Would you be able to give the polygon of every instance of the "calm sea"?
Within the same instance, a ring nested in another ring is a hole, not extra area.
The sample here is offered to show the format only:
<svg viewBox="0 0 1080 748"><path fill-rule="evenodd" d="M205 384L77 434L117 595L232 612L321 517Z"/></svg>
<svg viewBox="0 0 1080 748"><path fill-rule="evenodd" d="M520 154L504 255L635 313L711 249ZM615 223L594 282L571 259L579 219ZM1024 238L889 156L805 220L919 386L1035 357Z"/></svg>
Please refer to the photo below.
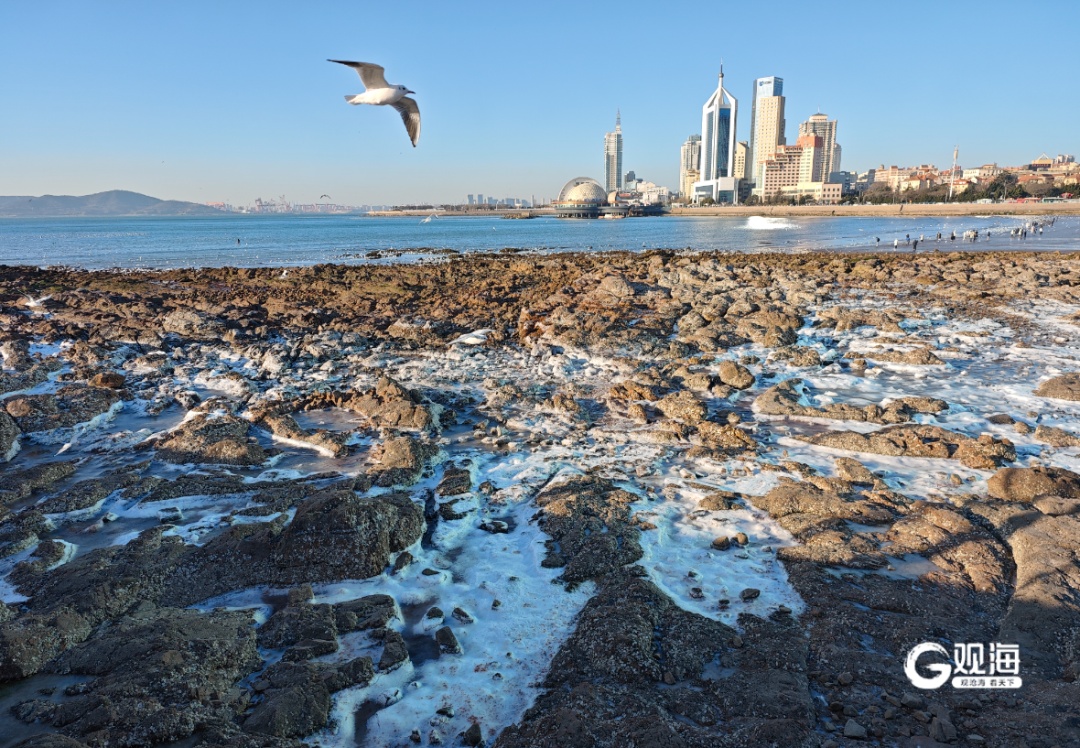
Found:
<svg viewBox="0 0 1080 748"><path fill-rule="evenodd" d="M910 250L905 237L924 238L917 250L974 246L958 238L967 229L980 231L979 249L1080 250L1080 217L1061 217L1041 235L1031 233L1025 241L1010 238L1009 230L1031 219L1015 217L883 218L659 217L616 220L562 220L550 217L521 220L481 217L436 218L424 224L421 219L354 216L227 215L211 217L0 219L0 264L79 266L89 268L148 268L305 265L322 263L410 262L447 249L459 252L495 252L508 248L541 251L636 250L662 248L737 251L890 249L897 238L903 250ZM933 241L939 231L947 238L944 242ZM946 240L953 231L959 236L955 243Z"/></svg>

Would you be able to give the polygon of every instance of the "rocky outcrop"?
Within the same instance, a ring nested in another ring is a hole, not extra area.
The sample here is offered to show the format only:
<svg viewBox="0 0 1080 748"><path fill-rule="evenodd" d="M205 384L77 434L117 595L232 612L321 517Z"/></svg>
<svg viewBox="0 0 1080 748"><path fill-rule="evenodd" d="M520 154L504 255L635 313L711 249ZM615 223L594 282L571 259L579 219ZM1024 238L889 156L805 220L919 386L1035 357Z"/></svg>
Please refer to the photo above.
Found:
<svg viewBox="0 0 1080 748"><path fill-rule="evenodd" d="M290 523L283 514L271 522L235 526L190 552L166 582L163 598L168 604L187 605L228 591L257 585L286 586L308 583L367 578L380 573L388 566L391 554L401 551L419 540L425 527L422 507L403 494L391 494L370 498L359 497L352 490L328 490L312 495L300 505Z"/></svg>
<svg viewBox="0 0 1080 748"><path fill-rule="evenodd" d="M273 413L263 416L258 422L267 428L277 437L294 442L306 444L329 456L336 457L341 457L348 454L348 448L345 443L350 434L333 432L322 429L310 431L301 428L294 418L290 414Z"/></svg>
<svg viewBox="0 0 1080 748"><path fill-rule="evenodd" d="M518 723L504 731L495 743L496 748L522 748L548 744L677 746L803 744L813 729L811 701L806 673L806 643L791 620L775 622L748 618L741 636L726 625L680 609L651 583L631 573L613 573L581 612L576 629L555 656L543 684L544 692ZM709 663L716 663L729 674L718 678L706 672Z"/></svg>
<svg viewBox="0 0 1080 748"><path fill-rule="evenodd" d="M373 464L368 473L377 486L407 486L416 483L430 460L438 454L438 448L429 442L422 441L410 436L400 436L390 438L380 444L372 451L371 458Z"/></svg>
<svg viewBox="0 0 1080 748"><path fill-rule="evenodd" d="M562 569L562 578L572 585L607 574L639 559L642 553L638 537L639 529L630 522L629 505L638 500L635 496L615 487L606 480L579 476L548 487L535 500L541 510L540 525L550 538L544 543L548 551L542 566Z"/></svg>
<svg viewBox="0 0 1080 748"><path fill-rule="evenodd" d="M379 427L425 431L433 430L436 424L430 408L424 404L420 394L403 386L389 376L382 376L373 388L364 392L321 393L309 399L306 407L315 408L334 406L347 409L364 415Z"/></svg>
<svg viewBox="0 0 1080 748"><path fill-rule="evenodd" d="M255 633L248 614L241 612L202 613L179 609L163 609L143 612L123 618L65 654L54 667L57 672L94 676L61 706L47 701L20 704L19 711L38 720L58 722L65 734L82 738L93 736L95 743L131 744L168 742L185 738L206 720L235 718L247 705L249 696L235 685L238 680L257 668L260 662L255 646Z"/></svg>
<svg viewBox="0 0 1080 748"><path fill-rule="evenodd" d="M342 664L280 662L268 668L260 677L261 698L243 723L243 728L246 732L282 738L300 738L311 734L326 725L329 718L332 694L349 687L367 685L373 677L374 671L370 657L361 657Z"/></svg>
<svg viewBox="0 0 1080 748"><path fill-rule="evenodd" d="M922 366L944 365L944 361L939 358L929 347L919 347L909 350L879 349L872 349L856 353L848 352L848 358L860 357L882 362Z"/></svg>
<svg viewBox="0 0 1080 748"><path fill-rule="evenodd" d="M190 416L178 427L164 436L156 445L158 458L173 463L201 463L239 465L258 465L268 458L266 451L249 437L251 423L227 412L199 412Z"/></svg>
<svg viewBox="0 0 1080 748"><path fill-rule="evenodd" d="M1043 496L1052 496L1068 498L1080 498L1080 475L1066 469L1049 466L1038 466L1030 468L1004 468L995 473L987 482L987 490L990 496L1007 501L1024 502L1031 502Z"/></svg>
<svg viewBox="0 0 1080 748"><path fill-rule="evenodd" d="M1041 424L1037 426L1033 435L1036 440L1055 447L1075 447L1080 446L1080 436L1064 429L1043 425Z"/></svg>
<svg viewBox="0 0 1080 748"><path fill-rule="evenodd" d="M821 408L802 402L809 401L808 388L802 379L790 379L777 384L760 394L754 402L754 410L765 415L796 416L847 420L883 424L896 424L909 422L915 413L940 413L949 407L944 401L932 398L918 397L899 398L879 405L856 406L844 403L831 403Z"/></svg>
<svg viewBox="0 0 1080 748"><path fill-rule="evenodd" d="M1080 401L1080 372L1070 372L1049 379L1043 382L1035 389L1034 394L1040 397L1051 398L1073 401Z"/></svg>
<svg viewBox="0 0 1080 748"><path fill-rule="evenodd" d="M966 466L977 469L992 470L1017 457L1011 442L985 434L975 439L936 426L924 425L911 426L903 425L889 427L866 434L850 431L832 431L803 439L811 444L850 451L895 456L957 459Z"/></svg>
<svg viewBox="0 0 1080 748"><path fill-rule="evenodd" d="M24 434L72 427L89 421L106 412L121 399L111 390L80 385L66 385L53 394L28 395L14 396L3 402L6 410Z"/></svg>

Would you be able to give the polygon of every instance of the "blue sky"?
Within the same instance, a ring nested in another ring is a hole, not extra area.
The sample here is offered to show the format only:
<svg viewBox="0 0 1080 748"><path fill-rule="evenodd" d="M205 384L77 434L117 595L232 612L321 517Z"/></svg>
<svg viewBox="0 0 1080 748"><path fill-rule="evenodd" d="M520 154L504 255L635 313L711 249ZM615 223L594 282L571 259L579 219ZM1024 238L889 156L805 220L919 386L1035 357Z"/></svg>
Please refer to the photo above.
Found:
<svg viewBox="0 0 1080 748"><path fill-rule="evenodd" d="M727 86L739 100L739 139L748 138L752 79L770 74L784 77L789 140L794 140L799 122L819 110L838 119L844 169L950 161L955 143L964 165L1023 163L1041 154L1080 151L1080 103L1074 78L1079 64L1071 44L1080 23L1080 1L1027 2L691 3L466 3L130 2L0 2L0 194L79 194L126 188L164 198L241 203L283 195L293 202L312 202L325 192L342 204L463 201L465 194L553 197L566 179L580 175L603 177L603 136L622 109L625 170L675 188L681 142L700 129L700 107L713 89L722 58ZM413 149L394 110L346 105L344 95L362 90L355 73L325 58L356 59L384 64L389 82L415 89L424 122L418 149Z"/></svg>

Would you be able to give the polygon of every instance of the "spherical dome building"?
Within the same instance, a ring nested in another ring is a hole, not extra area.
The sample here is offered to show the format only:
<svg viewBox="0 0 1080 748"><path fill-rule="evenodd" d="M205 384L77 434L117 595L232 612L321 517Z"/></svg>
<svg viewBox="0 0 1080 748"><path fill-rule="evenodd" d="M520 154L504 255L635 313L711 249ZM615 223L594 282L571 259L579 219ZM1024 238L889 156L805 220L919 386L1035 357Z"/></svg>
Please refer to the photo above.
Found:
<svg viewBox="0 0 1080 748"><path fill-rule="evenodd" d="M567 182L560 192L555 204L556 214L561 217L580 218L596 218L599 214L599 209L608 203L608 194L602 185L594 179L586 177L577 177Z"/></svg>

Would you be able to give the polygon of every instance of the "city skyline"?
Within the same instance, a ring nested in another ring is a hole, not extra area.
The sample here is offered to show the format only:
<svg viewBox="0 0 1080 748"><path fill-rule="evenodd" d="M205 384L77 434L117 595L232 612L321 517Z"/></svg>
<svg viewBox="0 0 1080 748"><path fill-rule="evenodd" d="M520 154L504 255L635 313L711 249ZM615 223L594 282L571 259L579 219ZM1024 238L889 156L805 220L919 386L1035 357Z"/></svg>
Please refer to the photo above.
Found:
<svg viewBox="0 0 1080 748"><path fill-rule="evenodd" d="M765 44L748 34L717 45L686 45L679 15L629 12L611 18L604 10L554 2L542 12L511 8L493 12L434 7L422 13L382 6L305 13L286 3L212 5L196 1L182 7L56 2L0 5L0 60L9 73L0 85L9 116L0 121L0 195L86 194L120 188L185 201L249 204L256 198L283 194L307 204L328 193L343 203L455 202L480 183L493 194L552 197L569 174L599 174L597 134L608 130L613 109L625 110L632 134L626 161L643 178L678 189L679 175L672 151L699 127L704 78L716 74L722 57L730 91L745 102L753 80L767 73L785 78L786 118L799 123L820 109L843 123L843 168L860 171L882 164L947 163L957 142L965 165L1022 163L1040 154L1080 151L1072 124L1080 113L1080 105L1061 92L1056 72L1072 64L1063 44L1040 45L1039 57L1023 65L989 65L989 50L1024 46L1008 34L1020 16L1014 5L909 3L903 10L827 3L796 25L780 25ZM401 141L397 117L342 106L340 97L356 85L324 60L337 56L380 62L419 93L425 124L424 142L414 151ZM648 57L613 70L594 41L603 33L639 41ZM804 41L827 34L836 41L835 64L805 67ZM406 27L415 42L405 51L395 39L357 38L356 29L374 25ZM1080 15L1075 3L1047 2L1038 5L1058 29L1074 26ZM595 81L573 86L559 68L570 53L579 53L578 68L598 71ZM929 45L933 53L888 60L876 49L906 42ZM1019 103L988 115L986 106L1004 90L1024 91ZM725 10L734 27L753 24L754 9ZM464 70L481 82L478 96L461 96ZM521 28L543 43L521 44Z"/></svg>

